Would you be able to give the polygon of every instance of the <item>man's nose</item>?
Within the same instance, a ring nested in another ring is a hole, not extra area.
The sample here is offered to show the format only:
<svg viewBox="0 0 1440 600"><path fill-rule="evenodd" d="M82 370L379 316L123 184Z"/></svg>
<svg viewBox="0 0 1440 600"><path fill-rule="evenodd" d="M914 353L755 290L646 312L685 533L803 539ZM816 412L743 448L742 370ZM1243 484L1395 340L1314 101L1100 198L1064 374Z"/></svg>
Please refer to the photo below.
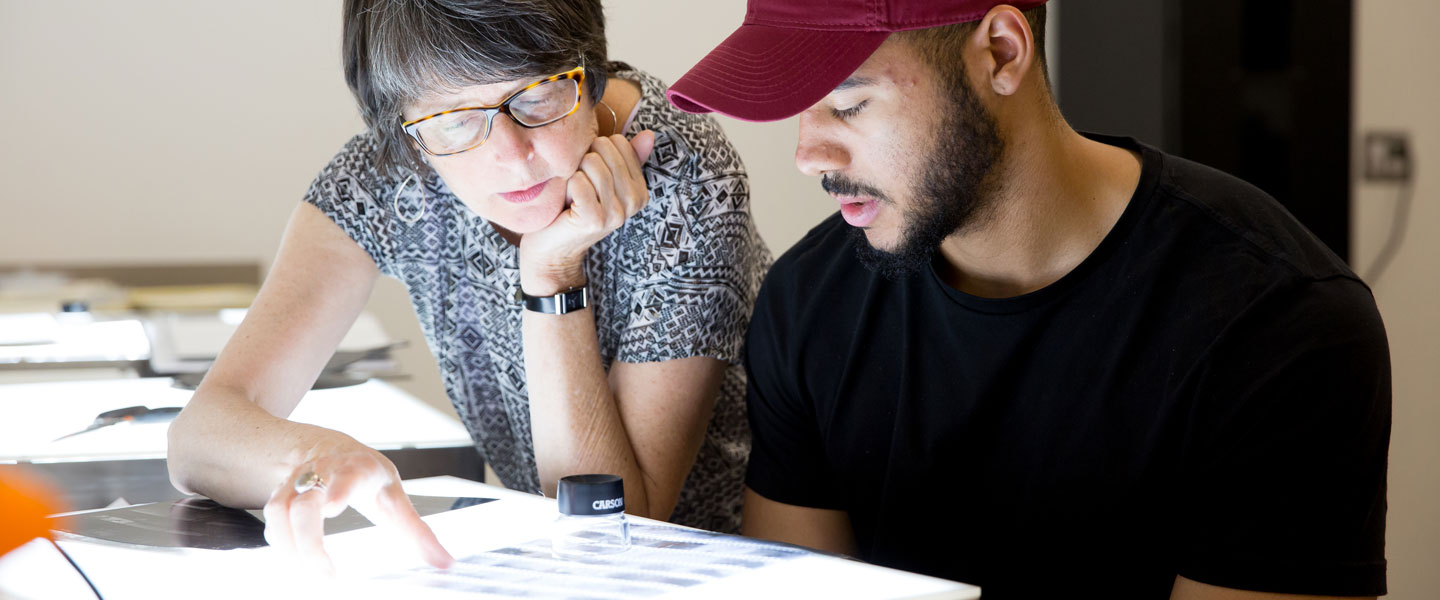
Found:
<svg viewBox="0 0 1440 600"><path fill-rule="evenodd" d="M849 153L842 144L830 136L825 126L817 121L818 118L808 112L800 114L798 137L795 159L797 168L806 175L818 176L830 171L841 170L849 165Z"/></svg>

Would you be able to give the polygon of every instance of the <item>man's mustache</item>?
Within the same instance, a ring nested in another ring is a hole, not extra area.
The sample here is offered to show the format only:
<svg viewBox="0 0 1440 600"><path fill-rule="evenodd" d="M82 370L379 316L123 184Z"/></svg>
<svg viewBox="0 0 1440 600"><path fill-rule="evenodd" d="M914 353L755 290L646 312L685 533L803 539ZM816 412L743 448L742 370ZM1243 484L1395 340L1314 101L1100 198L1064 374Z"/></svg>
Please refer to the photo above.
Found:
<svg viewBox="0 0 1440 600"><path fill-rule="evenodd" d="M840 175L827 174L821 178L821 185L824 190L832 195L845 196L870 197L887 202L889 198L875 187L850 180Z"/></svg>

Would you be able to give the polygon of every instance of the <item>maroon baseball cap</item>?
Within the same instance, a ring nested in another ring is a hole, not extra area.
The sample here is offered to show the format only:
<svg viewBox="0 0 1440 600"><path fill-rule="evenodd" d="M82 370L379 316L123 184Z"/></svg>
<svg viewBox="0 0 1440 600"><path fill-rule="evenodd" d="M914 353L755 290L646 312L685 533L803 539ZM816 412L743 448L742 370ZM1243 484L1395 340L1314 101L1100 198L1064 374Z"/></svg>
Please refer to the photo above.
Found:
<svg viewBox="0 0 1440 600"><path fill-rule="evenodd" d="M847 78L895 31L929 28L981 19L993 6L1008 4L1022 10L1045 4L1044 0L749 0L746 17L741 26L671 87L666 96L678 109L693 113L717 112L745 121L771 121L791 117L812 106Z"/></svg>

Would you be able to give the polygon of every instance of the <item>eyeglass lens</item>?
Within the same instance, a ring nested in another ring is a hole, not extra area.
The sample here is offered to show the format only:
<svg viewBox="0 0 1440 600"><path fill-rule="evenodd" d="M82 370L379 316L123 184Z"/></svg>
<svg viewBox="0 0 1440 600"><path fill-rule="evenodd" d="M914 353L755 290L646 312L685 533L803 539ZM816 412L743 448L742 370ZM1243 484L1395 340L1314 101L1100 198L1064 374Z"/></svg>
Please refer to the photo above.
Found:
<svg viewBox="0 0 1440 600"><path fill-rule="evenodd" d="M439 116L422 122L417 126L416 131L427 149L434 154L446 154L464 151L483 143L488 136L492 118L486 118L498 111L476 110L465 110ZM579 97L576 79L562 79L531 88L510 99L507 105L512 118L526 127L536 127L552 123L567 115L577 107Z"/></svg>

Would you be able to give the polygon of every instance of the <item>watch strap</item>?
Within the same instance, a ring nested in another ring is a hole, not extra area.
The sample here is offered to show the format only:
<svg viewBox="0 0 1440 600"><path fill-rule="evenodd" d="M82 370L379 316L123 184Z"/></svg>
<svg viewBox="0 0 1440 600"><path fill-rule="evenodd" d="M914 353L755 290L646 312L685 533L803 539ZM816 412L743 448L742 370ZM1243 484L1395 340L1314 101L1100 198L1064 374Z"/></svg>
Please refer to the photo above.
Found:
<svg viewBox="0 0 1440 600"><path fill-rule="evenodd" d="M583 309L588 307L588 286L582 286L571 288L551 296L532 296L517 287L516 298L523 305L526 310L546 314L565 314Z"/></svg>

